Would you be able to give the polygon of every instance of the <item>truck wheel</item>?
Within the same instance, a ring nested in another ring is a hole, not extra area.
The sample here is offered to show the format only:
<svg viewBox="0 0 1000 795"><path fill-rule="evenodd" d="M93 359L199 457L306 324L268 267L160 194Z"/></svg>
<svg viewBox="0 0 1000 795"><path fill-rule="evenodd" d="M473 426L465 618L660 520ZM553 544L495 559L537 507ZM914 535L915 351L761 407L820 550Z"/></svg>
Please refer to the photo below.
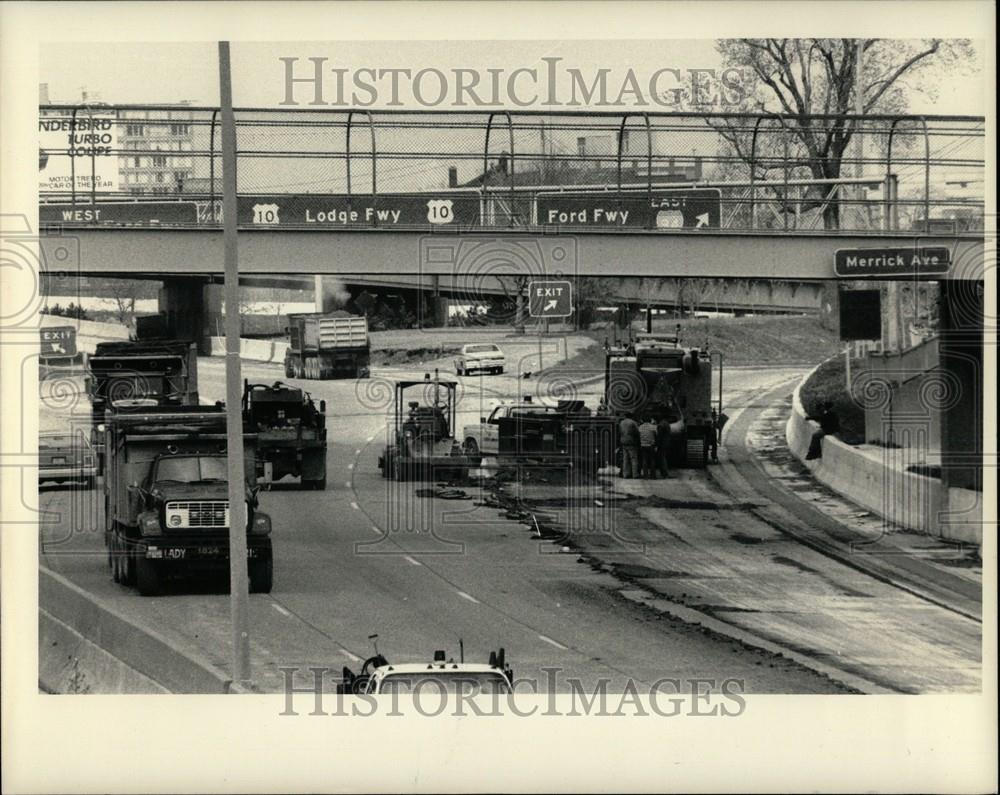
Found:
<svg viewBox="0 0 1000 795"><path fill-rule="evenodd" d="M120 546L117 532L112 531L110 536L109 553L109 561L111 568L113 581L117 584L122 583Z"/></svg>
<svg viewBox="0 0 1000 795"><path fill-rule="evenodd" d="M708 454L708 440L704 437L687 438L686 445L686 463L688 467L705 468L707 464Z"/></svg>
<svg viewBox="0 0 1000 795"><path fill-rule="evenodd" d="M137 579L137 554L136 545L128 543L126 538L123 545L122 564L122 583L127 586L131 587L135 587Z"/></svg>
<svg viewBox="0 0 1000 795"><path fill-rule="evenodd" d="M269 546L261 559L254 559L249 561L248 571L249 587L251 593L270 593L273 586L273 554Z"/></svg>
<svg viewBox="0 0 1000 795"><path fill-rule="evenodd" d="M162 586L160 574L154 561L143 558L136 558L136 583L140 595L145 596L154 596L161 594Z"/></svg>
<svg viewBox="0 0 1000 795"><path fill-rule="evenodd" d="M327 480L325 476L324 477L316 480L311 481L311 488L314 490L318 490L322 491L326 489L326 484Z"/></svg>
<svg viewBox="0 0 1000 795"><path fill-rule="evenodd" d="M501 366L497 368L495 372L498 374L503 374L504 370L504 368L505 367Z"/></svg>
<svg viewBox="0 0 1000 795"><path fill-rule="evenodd" d="M408 474L406 465L396 457L394 455L392 462L392 467L393 479L400 482L408 480L407 479Z"/></svg>

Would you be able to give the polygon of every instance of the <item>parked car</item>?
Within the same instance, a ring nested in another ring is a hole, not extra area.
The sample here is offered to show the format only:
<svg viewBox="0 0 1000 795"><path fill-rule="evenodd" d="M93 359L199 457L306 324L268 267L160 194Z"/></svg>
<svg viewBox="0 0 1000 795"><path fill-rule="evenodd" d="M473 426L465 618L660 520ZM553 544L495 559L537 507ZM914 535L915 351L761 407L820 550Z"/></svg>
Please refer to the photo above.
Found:
<svg viewBox="0 0 1000 795"><path fill-rule="evenodd" d="M50 482L82 481L90 487L93 487L97 472L96 457L89 441L83 433L46 432L39 435L39 483Z"/></svg>
<svg viewBox="0 0 1000 795"><path fill-rule="evenodd" d="M505 364L505 356L502 350L496 344L488 343L474 343L464 345L455 361L456 374L461 376L470 374L476 371L494 373L503 373Z"/></svg>

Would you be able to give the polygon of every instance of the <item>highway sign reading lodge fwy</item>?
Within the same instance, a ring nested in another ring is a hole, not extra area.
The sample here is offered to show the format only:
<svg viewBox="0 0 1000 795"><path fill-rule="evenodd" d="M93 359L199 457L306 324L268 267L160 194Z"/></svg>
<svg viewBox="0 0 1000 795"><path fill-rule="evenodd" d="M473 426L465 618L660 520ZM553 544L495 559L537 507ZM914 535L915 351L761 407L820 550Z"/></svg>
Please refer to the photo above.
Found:
<svg viewBox="0 0 1000 795"><path fill-rule="evenodd" d="M572 287L571 282L564 280L540 280L530 282L528 287L529 301L529 313L531 317L541 318L566 317L572 314Z"/></svg>

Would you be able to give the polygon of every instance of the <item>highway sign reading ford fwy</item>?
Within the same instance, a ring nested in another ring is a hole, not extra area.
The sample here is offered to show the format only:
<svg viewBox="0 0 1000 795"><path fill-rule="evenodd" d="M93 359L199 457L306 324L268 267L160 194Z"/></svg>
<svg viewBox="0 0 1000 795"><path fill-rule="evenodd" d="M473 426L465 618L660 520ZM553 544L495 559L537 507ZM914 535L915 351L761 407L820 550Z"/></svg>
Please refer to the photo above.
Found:
<svg viewBox="0 0 1000 795"><path fill-rule="evenodd" d="M584 194L576 193L540 194L537 201L537 222L542 226L604 227L678 229L718 228L720 224L721 193L719 189L678 189L656 191L651 197L645 194L629 193L620 197L613 192Z"/></svg>
<svg viewBox="0 0 1000 795"><path fill-rule="evenodd" d="M947 274L951 264L950 249L943 247L913 247L889 249L843 249L835 251L835 275L844 278L855 278L897 276L936 276Z"/></svg>
<svg viewBox="0 0 1000 795"><path fill-rule="evenodd" d="M61 326L57 327L40 328L40 356L45 357L75 356L77 351L76 338L76 329L71 326Z"/></svg>
<svg viewBox="0 0 1000 795"><path fill-rule="evenodd" d="M566 317L572 314L572 287L571 282L563 280L546 280L529 282L529 316L539 318Z"/></svg>

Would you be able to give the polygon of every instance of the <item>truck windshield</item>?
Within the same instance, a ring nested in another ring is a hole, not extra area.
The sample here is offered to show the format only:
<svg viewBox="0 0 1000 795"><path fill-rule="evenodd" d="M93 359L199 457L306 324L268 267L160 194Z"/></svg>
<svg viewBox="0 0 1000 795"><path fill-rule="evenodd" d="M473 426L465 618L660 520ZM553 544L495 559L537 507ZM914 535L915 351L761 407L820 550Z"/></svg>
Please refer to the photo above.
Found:
<svg viewBox="0 0 1000 795"><path fill-rule="evenodd" d="M227 481L227 462L224 457L216 456L185 456L162 458L157 464L154 482L171 481L186 483L193 483L209 481Z"/></svg>

